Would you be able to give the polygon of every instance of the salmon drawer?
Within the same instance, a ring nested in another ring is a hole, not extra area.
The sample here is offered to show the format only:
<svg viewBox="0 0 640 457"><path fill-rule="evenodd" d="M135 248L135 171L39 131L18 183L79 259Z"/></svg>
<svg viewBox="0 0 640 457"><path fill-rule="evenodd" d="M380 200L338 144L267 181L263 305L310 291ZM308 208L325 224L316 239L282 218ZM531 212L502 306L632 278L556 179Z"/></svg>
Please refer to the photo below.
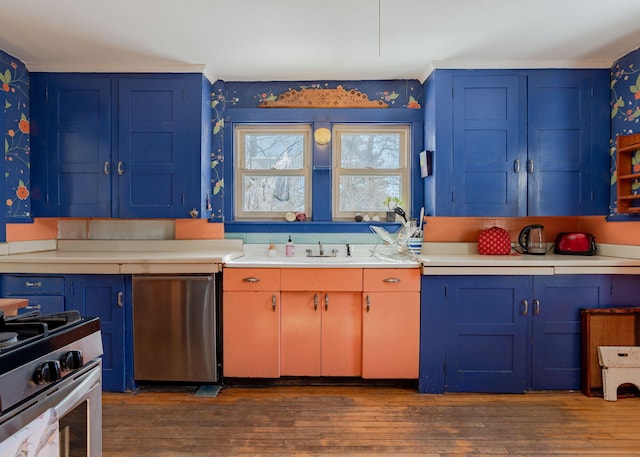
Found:
<svg viewBox="0 0 640 457"><path fill-rule="evenodd" d="M364 269L364 290L368 292L371 291L420 291L420 268L409 268L407 269Z"/></svg>
<svg viewBox="0 0 640 457"><path fill-rule="evenodd" d="M235 290L240 291L278 291L280 287L280 270L268 268L258 269L233 268L223 270L223 291Z"/></svg>
<svg viewBox="0 0 640 457"><path fill-rule="evenodd" d="M344 269L319 268L315 269L299 269L281 269L281 290L286 291L362 291L362 269L354 269L350 268Z"/></svg>

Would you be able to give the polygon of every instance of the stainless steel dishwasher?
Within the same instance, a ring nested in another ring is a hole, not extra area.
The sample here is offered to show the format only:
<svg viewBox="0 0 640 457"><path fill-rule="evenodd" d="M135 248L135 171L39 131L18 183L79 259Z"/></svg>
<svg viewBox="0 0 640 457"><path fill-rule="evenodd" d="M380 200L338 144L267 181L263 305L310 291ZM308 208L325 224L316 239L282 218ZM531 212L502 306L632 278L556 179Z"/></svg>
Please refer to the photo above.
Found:
<svg viewBox="0 0 640 457"><path fill-rule="evenodd" d="M134 380L141 381L218 382L217 292L216 274L204 274L202 275L133 275L133 329L134 351Z"/></svg>

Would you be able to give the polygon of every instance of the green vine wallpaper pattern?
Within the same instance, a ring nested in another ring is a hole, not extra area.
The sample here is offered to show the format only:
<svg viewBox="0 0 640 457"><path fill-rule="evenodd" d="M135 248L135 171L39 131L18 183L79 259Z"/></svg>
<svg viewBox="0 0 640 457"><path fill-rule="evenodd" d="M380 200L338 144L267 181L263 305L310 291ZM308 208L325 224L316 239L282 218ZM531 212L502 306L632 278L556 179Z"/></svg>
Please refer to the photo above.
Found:
<svg viewBox="0 0 640 457"><path fill-rule="evenodd" d="M640 133L640 47L619 59L612 65L610 86L611 94L611 141L610 146L611 168L611 188L610 211L612 215L616 213L616 182L617 178L616 161L616 136ZM632 186L634 193L640 193L640 182L636 181ZM640 152L636 152L635 165L640 167Z"/></svg>
<svg viewBox="0 0 640 457"><path fill-rule="evenodd" d="M4 93L5 99L3 110L4 130L2 134L4 141L6 214L8 219L30 218L30 162L29 158L30 146L29 79L25 65L19 60L0 50L0 90Z"/></svg>

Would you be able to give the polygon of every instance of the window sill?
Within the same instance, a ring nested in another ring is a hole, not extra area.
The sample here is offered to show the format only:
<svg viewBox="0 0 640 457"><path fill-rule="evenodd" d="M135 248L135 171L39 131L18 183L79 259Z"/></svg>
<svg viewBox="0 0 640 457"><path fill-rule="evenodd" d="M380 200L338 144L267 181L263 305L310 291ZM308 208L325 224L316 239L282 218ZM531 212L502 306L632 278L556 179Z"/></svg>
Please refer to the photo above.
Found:
<svg viewBox="0 0 640 457"><path fill-rule="evenodd" d="M398 222L375 221L363 222L318 222L314 221L296 222L250 221L232 221L224 223L224 228L226 233L254 233L258 232L277 233L371 233L370 225L381 226L393 234L402 225Z"/></svg>

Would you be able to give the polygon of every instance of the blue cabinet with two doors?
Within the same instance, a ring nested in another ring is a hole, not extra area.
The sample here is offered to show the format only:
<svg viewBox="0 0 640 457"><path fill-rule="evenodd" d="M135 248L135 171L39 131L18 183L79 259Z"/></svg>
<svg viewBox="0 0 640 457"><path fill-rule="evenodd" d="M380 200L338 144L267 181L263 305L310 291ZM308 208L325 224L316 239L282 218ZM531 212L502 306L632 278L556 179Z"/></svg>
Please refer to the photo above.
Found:
<svg viewBox="0 0 640 457"><path fill-rule="evenodd" d="M427 104L425 114L426 148L434 150L434 175L425 179L425 197L429 214L440 216L555 216L608 214L609 186L609 71L601 70L435 70L426 83L426 95L433 103Z"/></svg>
<svg viewBox="0 0 640 457"><path fill-rule="evenodd" d="M422 284L420 374L420 391L433 393L448 392L523 392L527 390L566 390L579 389L581 385L581 348L580 309L619 306L637 306L640 302L640 283L635 276L614 275L537 275L533 276L423 276Z"/></svg>
<svg viewBox="0 0 640 457"><path fill-rule="evenodd" d="M27 298L30 306L20 312L25 312L37 310L44 314L60 312L67 310L78 310L81 316L99 317L104 351L102 359L103 381L103 389L110 391L124 391L129 387L131 368L130 355L125 352L125 321L131 300L131 276L121 275L89 275L71 274L67 275L3 274L2 279L2 294L6 297Z"/></svg>
<svg viewBox="0 0 640 457"><path fill-rule="evenodd" d="M96 74L31 73L32 130L32 203L34 216L149 218L174 218L207 217L210 188L210 138L211 124L210 83L200 74L150 74L128 75Z"/></svg>

